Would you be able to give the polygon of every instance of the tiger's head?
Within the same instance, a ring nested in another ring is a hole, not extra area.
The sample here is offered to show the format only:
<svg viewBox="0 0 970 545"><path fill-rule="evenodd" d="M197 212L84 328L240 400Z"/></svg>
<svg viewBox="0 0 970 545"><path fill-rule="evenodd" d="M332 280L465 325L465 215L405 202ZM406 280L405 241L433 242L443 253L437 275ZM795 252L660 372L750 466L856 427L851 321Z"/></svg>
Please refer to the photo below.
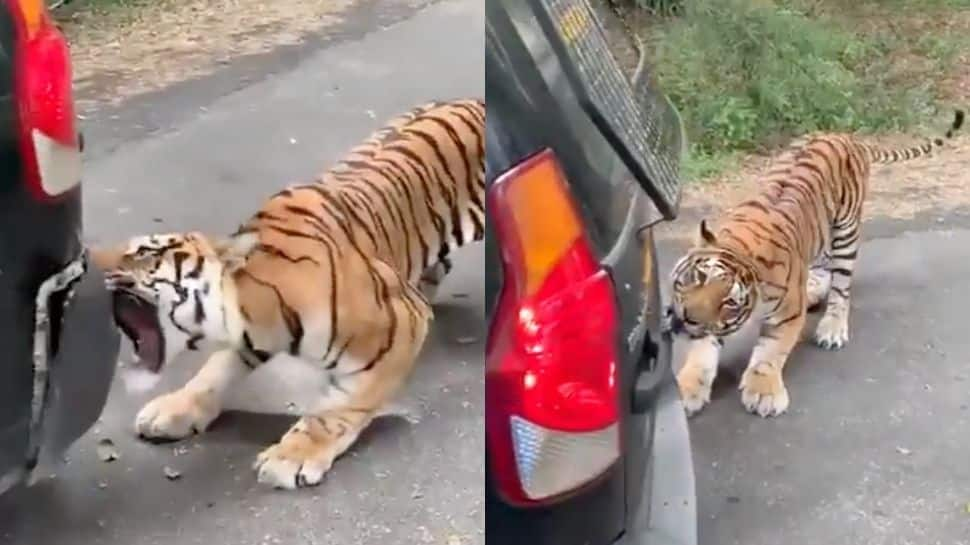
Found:
<svg viewBox="0 0 970 545"><path fill-rule="evenodd" d="M758 280L757 273L748 261L737 252L719 245L715 236L702 219L700 226L700 236L694 247L676 263L671 273L672 287L671 305L667 309L668 328L675 334L685 334L692 338L711 336L722 338L739 330L752 314L758 302Z"/></svg>
<svg viewBox="0 0 970 545"><path fill-rule="evenodd" d="M201 340L230 341L241 327L235 300L235 285L230 273L239 267L258 242L257 234L248 233L216 241L198 232L151 235L135 237L114 248L90 248L90 254L93 262L104 271L106 286L113 296L114 318L119 328L132 342L141 367L156 373L186 349L194 350Z"/></svg>

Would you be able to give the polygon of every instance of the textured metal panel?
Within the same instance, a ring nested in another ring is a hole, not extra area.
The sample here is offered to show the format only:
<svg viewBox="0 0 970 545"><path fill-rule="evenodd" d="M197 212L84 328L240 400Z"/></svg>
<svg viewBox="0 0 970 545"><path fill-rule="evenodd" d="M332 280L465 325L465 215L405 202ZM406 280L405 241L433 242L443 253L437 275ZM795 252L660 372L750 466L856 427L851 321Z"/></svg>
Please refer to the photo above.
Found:
<svg viewBox="0 0 970 545"><path fill-rule="evenodd" d="M644 92L637 97L610 50L601 24L586 0L530 0L538 21L552 40L567 75L572 81L583 106L607 139L614 142L634 176L648 181L648 189L664 216L673 217L679 204L681 189L679 177L679 162L684 143L677 112L661 92Z"/></svg>

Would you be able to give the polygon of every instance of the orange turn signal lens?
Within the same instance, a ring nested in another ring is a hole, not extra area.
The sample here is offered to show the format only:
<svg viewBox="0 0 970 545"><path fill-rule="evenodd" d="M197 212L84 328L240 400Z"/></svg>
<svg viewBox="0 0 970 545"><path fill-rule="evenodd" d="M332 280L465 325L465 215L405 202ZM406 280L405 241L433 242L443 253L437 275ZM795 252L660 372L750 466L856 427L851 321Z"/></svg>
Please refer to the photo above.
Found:
<svg viewBox="0 0 970 545"><path fill-rule="evenodd" d="M565 176L552 151L547 149L539 153L507 173L501 183L502 201L514 226L525 271L525 291L528 295L537 291L552 269L570 249L582 234L582 224L571 198Z"/></svg>
<svg viewBox="0 0 970 545"><path fill-rule="evenodd" d="M17 0L16 3L19 7L23 18L27 39L33 38L41 27L44 20L47 14L47 8L44 0Z"/></svg>

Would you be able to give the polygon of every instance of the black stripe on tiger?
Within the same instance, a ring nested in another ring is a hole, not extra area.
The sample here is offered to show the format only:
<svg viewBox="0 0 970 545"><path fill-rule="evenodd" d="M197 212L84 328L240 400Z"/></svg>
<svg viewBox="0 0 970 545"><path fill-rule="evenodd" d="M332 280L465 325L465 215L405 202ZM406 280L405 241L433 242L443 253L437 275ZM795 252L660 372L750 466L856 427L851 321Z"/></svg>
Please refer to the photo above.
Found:
<svg viewBox="0 0 970 545"><path fill-rule="evenodd" d="M418 177L424 180L424 187L429 200L432 198L428 182L433 182L450 213L452 233L457 241L460 235L455 233L454 229L460 229L460 211L457 205L457 188L453 189L454 193L448 189L448 184L442 183L436 170L431 168L412 150L402 145L387 148L402 155L406 158L406 162L418 173ZM434 213L433 220L437 234L442 241L446 241L445 232L445 220L440 214ZM433 209L433 205L429 204L429 209Z"/></svg>
<svg viewBox="0 0 970 545"><path fill-rule="evenodd" d="M393 186L400 189L404 194L407 205L407 209L410 213L412 229L417 231L420 236L420 223L412 190L407 182L407 177L399 165L388 159L375 160L372 164L360 167L366 170L370 170L382 175L388 175L388 179L392 181ZM422 264L426 264L429 254L429 248L423 236L416 237L420 247L420 260ZM428 210L433 216L435 213L432 207L428 206ZM409 258L409 271L411 262Z"/></svg>

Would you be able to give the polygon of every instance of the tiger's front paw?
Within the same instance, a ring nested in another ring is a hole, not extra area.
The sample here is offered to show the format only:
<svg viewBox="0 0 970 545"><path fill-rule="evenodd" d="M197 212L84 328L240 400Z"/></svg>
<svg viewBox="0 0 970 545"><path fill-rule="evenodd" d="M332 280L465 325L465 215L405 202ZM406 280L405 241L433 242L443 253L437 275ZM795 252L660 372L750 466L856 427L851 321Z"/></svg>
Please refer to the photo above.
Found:
<svg viewBox="0 0 970 545"><path fill-rule="evenodd" d="M318 485L332 465L335 457L326 439L318 436L303 428L298 423L282 437L280 441L259 454L254 465L258 482L276 488L290 490Z"/></svg>
<svg viewBox="0 0 970 545"><path fill-rule="evenodd" d="M830 350L837 350L842 348L848 341L849 337L847 316L840 314L830 314L826 313L822 318L817 325L815 335L816 344L821 347Z"/></svg>
<svg viewBox="0 0 970 545"><path fill-rule="evenodd" d="M694 366L684 366L677 375L677 381L681 396L682 402L688 417L692 416L702 410L710 401L713 380L705 375L704 370Z"/></svg>
<svg viewBox="0 0 970 545"><path fill-rule="evenodd" d="M217 402L209 396L181 389L158 397L146 404L138 413L135 420L135 429L139 436L146 439L161 440L175 440L184 438L194 434L203 432L220 413L220 408Z"/></svg>
<svg viewBox="0 0 970 545"><path fill-rule="evenodd" d="M768 364L760 363L746 369L739 384L739 388L742 393L742 403L749 412L765 417L782 415L788 409L790 401L788 392L782 380L781 372Z"/></svg>

